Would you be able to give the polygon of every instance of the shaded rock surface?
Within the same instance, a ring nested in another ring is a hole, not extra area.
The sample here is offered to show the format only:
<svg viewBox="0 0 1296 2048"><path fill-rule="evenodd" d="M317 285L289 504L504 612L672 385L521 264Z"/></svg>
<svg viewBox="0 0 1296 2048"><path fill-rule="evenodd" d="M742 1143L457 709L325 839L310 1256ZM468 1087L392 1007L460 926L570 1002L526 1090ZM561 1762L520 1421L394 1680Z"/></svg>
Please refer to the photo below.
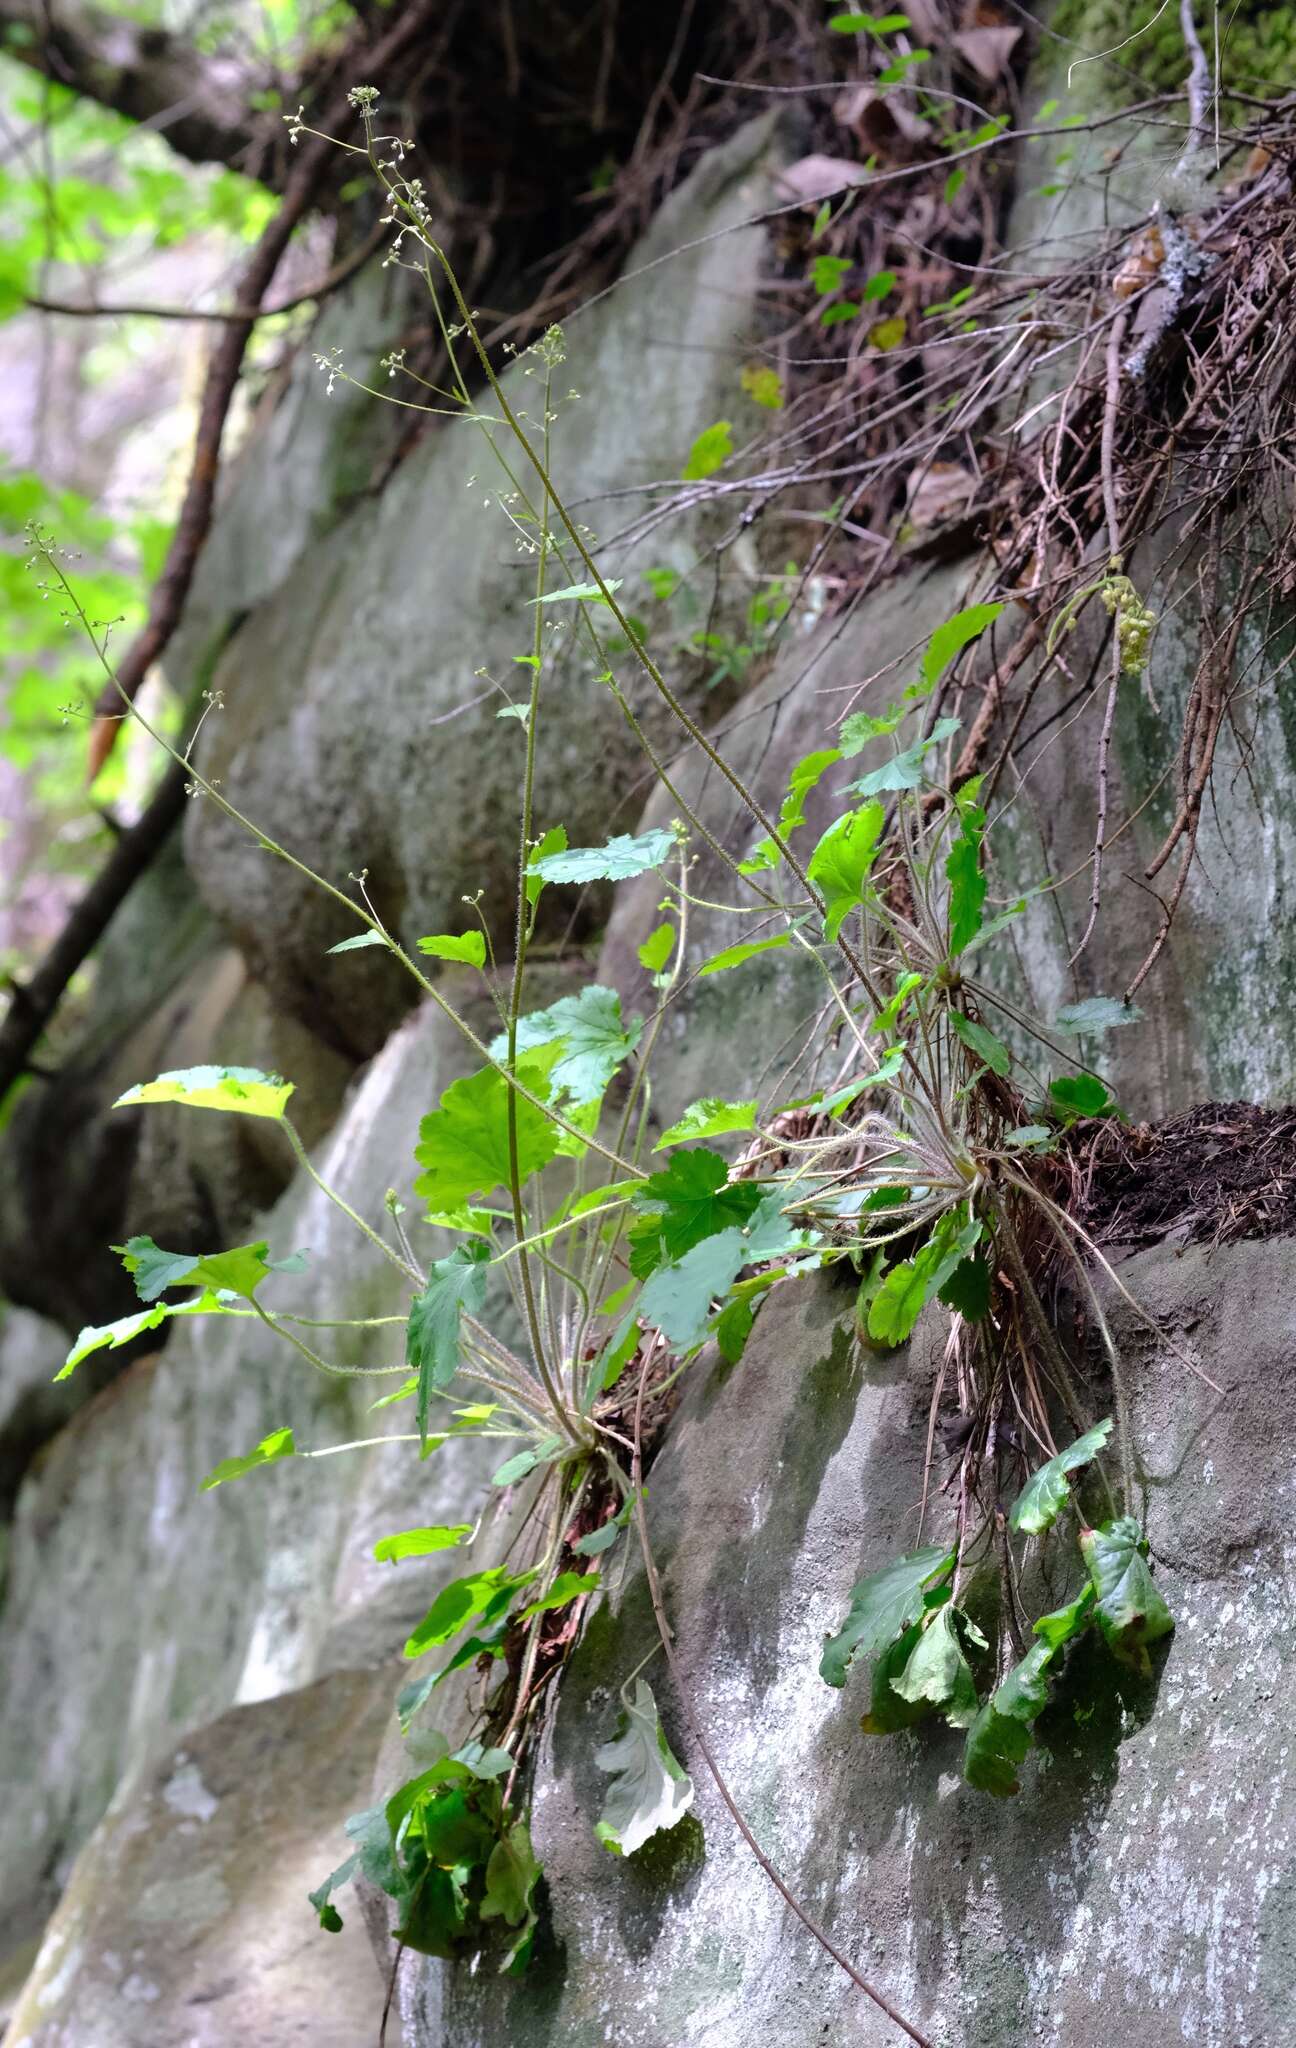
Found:
<svg viewBox="0 0 1296 2048"><path fill-rule="evenodd" d="M0 1677L0 1922L7 1946L31 1937L55 1902L73 1857L120 1788L175 1741L236 1703L263 1700L334 1670L375 1666L398 1648L448 1571L437 1558L380 1568L370 1554L376 1537L420 1521L453 1521L481 1483L484 1447L453 1443L422 1468L405 1442L308 1463L302 1458L205 1494L199 1484L222 1458L251 1450L270 1430L291 1425L302 1451L408 1431L405 1407L370 1413L370 1401L401 1383L402 1330L315 1332L333 1364L397 1367L393 1379L327 1379L247 1318L180 1322L165 1352L131 1366L43 1450L21 1487L10 1534ZM409 1019L364 1076L332 1141L317 1155L320 1169L360 1213L378 1223L389 1184L409 1198L417 1116L464 1067L459 1041L431 1007ZM268 1305L313 1317L405 1316L412 1287L302 1175L262 1225L274 1256L309 1247L309 1271L277 1280Z"/></svg>
<svg viewBox="0 0 1296 2048"><path fill-rule="evenodd" d="M817 1280L774 1296L738 1369L699 1369L650 1479L650 1523L680 1657L701 1720L734 1795L781 1874L842 1949L942 2048L1101 2048L1136 2036L1153 2048L1272 2048L1291 2039L1296 1962L1296 1811L1284 1677L1293 1595L1295 1243L1278 1240L1175 1255L1163 1247L1131 1260L1122 1277L1166 1333L1158 1340L1119 1302L1114 1305L1131 1381L1140 1481L1158 1579L1179 1620L1164 1666L1152 1680L1135 1679L1086 1641L1072 1657L1015 1800L998 1802L960 1782L961 1738L946 1731L868 1739L856 1725L869 1700L863 1671L834 1692L816 1674L824 1634L840 1623L854 1579L915 1544L933 1360L923 1345L860 1365L849 1344L849 1293ZM592 1760L616 1722L617 1689L654 1645L654 1628L639 1568L596 1616L568 1675L539 1766L534 1836L546 1869L552 1925L524 1985L406 1959L402 1967L405 2038L417 2047L742 2048L756 2039L809 2048L829 2039L887 2048L900 2038L796 1924L737 1837L692 1742L659 1656L649 1668L672 1746L697 1783L694 1813L627 1863L609 1857L593 1836L607 1781ZM942 1500L926 1522L930 1541L949 1526ZM1180 1348L1221 1386L1218 1396L1175 1353ZM1051 1566L1049 1592L1065 1598L1073 1581Z"/></svg>
<svg viewBox="0 0 1296 2048"><path fill-rule="evenodd" d="M323 1939L305 1897L328 1868L345 1816L364 1801L365 1761L390 1712L390 1677L377 1673L348 1673L260 1704L235 1708L187 1740L111 1811L77 1862L5 2037L8 2048L232 2048L233 2043L269 2042L347 2048L374 2038L385 1987L358 1926Z"/></svg>
<svg viewBox="0 0 1296 2048"><path fill-rule="evenodd" d="M276 597L259 607L228 650L216 680L229 680L229 707L204 735L201 766L256 825L337 884L363 869L377 910L410 946L424 933L465 929L463 897L484 889L484 911L498 926L512 897L522 729L496 720L503 699L482 668L523 697L513 657L531 652L535 561L494 502L511 488L476 425L465 421L426 438L401 466L376 502L362 506L313 548ZM668 535L626 545L615 537L663 478L678 476L695 436L734 407L744 349L754 334L764 230L741 225L768 203L771 171L782 158L781 131L764 117L709 154L670 200L627 266L628 281L570 325L567 360L555 371L554 462L579 519L599 525L605 574L662 562L691 567L700 531L696 519L673 520ZM409 1002L408 983L390 959L363 952L345 985L326 970L324 950L352 929L341 907L273 859L211 806L201 805L188 817L187 850L200 891L280 1005L353 1054L370 1054ZM569 607L554 608L554 659L539 747L535 813L542 827L561 819L574 846L630 828L641 800L643 757L586 651L569 644ZM545 382L532 356L508 372L509 397L538 433ZM666 727L646 685L631 688L636 710L660 739ZM570 550L555 564L550 589L586 579ZM491 431L528 492L533 478L501 428Z"/></svg>

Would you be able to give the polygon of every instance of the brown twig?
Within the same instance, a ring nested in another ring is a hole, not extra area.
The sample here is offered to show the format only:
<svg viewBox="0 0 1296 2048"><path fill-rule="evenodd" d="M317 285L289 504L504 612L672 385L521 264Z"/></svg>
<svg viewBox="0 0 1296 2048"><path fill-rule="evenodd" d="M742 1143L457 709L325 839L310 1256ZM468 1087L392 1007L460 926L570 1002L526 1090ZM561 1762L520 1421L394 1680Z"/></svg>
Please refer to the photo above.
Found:
<svg viewBox="0 0 1296 2048"><path fill-rule="evenodd" d="M646 1346L634 1416L632 1479L636 1500L635 1517L650 1598L662 1646L690 1733L725 1806L761 1868L796 1917L838 1966L919 2048L935 2048L930 2040L909 2023L882 1993L859 1972L797 1900L759 1844L729 1790L698 1717L691 1693L684 1679L676 1653L648 1533L642 1474L642 1410L653 1346Z"/></svg>

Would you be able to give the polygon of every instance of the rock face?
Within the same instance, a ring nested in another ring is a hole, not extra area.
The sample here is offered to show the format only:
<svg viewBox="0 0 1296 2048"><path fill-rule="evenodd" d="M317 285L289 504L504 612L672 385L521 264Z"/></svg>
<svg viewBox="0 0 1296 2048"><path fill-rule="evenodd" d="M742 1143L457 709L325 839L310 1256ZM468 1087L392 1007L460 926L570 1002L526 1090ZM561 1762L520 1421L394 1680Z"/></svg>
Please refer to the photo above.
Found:
<svg viewBox="0 0 1296 2048"><path fill-rule="evenodd" d="M1084 1644L1045 1717L1017 1799L998 1802L960 1782L961 1738L947 1732L866 1738L856 1725L869 1700L863 1672L836 1693L816 1673L823 1636L842 1620L853 1580L915 1543L932 1370L924 1346L860 1365L849 1343L849 1294L813 1281L773 1297L738 1368L699 1369L650 1479L650 1526L683 1671L723 1774L766 1852L807 1910L920 2031L946 2048L1104 2048L1135 2035L1153 2048L1269 2048L1290 2038L1296 1943L1296 1818L1283 1673L1295 1582L1290 1537L1296 1461L1287 1420L1296 1386L1296 1243L1281 1242L1139 1255L1122 1278L1165 1334L1154 1340L1123 1305L1116 1319L1132 1390L1141 1488L1158 1580L1179 1621L1163 1670L1141 1681ZM592 1758L614 1729L617 1690L656 1641L638 1568L594 1619L570 1672L540 1762L534 1835L547 1875L553 1929L523 1985L405 1959L402 2016L410 2048L603 2048L743 2048L756 2039L809 2048L831 2039L888 2048L901 2038L794 1921L737 1836L694 1747L660 1656L648 1667L672 1745L698 1787L693 1815L625 1863L609 1857L592 1833L606 1782ZM1176 1355L1182 1350L1223 1389L1218 1395ZM945 1503L926 1525L934 1541L949 1521Z"/></svg>
<svg viewBox="0 0 1296 2048"><path fill-rule="evenodd" d="M364 1763L390 1711L390 1678L383 1673L349 1673L222 1716L171 1754L132 1795L116 1805L76 1864L5 2038L16 2048L216 2048L252 2041L348 2048L374 2037L385 1988L357 1925L328 1940L320 1936L306 1899L334 1854L342 1820L365 1799Z"/></svg>
<svg viewBox="0 0 1296 2048"><path fill-rule="evenodd" d="M205 1494L200 1482L221 1458L249 1451L272 1429L291 1426L302 1451L408 1430L401 1406L372 1415L369 1404L402 1377L400 1331L324 1331L330 1363L395 1368L394 1379L327 1379L248 1321L230 1318L177 1324L165 1353L134 1364L48 1445L21 1486L9 1539L0 1697L0 1926L15 1947L36 1931L55 1902L71 1861L124 1781L233 1704L266 1699L331 1671L372 1668L397 1649L445 1576L437 1559L380 1568L370 1554L376 1537L419 1520L452 1521L482 1480L482 1451L454 1443L421 1469L405 1442L308 1463L302 1458ZM416 1119L465 1064L438 1012L430 1008L410 1019L368 1071L318 1168L361 1214L380 1222L384 1189L393 1184L409 1198ZM262 1224L275 1255L309 1246L309 1272L278 1281L269 1305L316 1317L404 1316L412 1289L303 1175Z"/></svg>
<svg viewBox="0 0 1296 2048"><path fill-rule="evenodd" d="M234 639L215 680L228 685L229 710L209 724L200 764L256 825L340 886L363 868L377 910L406 941L471 924L461 899L484 889L484 911L500 930L514 881L522 728L496 721L503 697L481 670L524 697L514 657L531 653L535 563L494 501L510 487L476 425L459 423L421 443L380 495L334 528ZM619 575L661 562L690 567L702 532L695 519L672 520L669 539L617 540L644 491L680 473L696 435L745 401L738 384L744 349L754 334L764 230L741 225L767 204L781 132L762 118L708 156L668 204L627 267L628 281L570 327L567 359L555 373L554 463L580 519L599 525L604 573ZM351 1054L370 1054L409 1002L409 985L390 959L362 953L344 984L325 970L324 950L352 929L344 911L205 803L191 812L186 847L200 890L277 1002ZM561 820L575 846L630 828L640 797L643 757L586 651L571 645L560 607L539 746L535 813L542 829ZM537 428L545 384L534 358L508 373L510 399ZM666 729L645 688L633 690L634 706L660 740ZM570 550L555 564L550 589L586 578ZM526 491L534 481L501 430L491 430Z"/></svg>

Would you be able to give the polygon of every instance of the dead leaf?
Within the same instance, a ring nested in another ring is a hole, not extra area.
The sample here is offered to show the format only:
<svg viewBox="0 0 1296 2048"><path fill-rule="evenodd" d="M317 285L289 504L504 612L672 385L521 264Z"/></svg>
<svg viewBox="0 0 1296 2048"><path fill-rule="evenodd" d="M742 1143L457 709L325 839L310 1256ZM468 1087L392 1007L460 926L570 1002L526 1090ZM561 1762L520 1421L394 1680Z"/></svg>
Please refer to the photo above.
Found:
<svg viewBox="0 0 1296 2048"><path fill-rule="evenodd" d="M977 483L975 476L960 464L937 461L912 474L907 491L906 510L909 522L916 528L939 524L963 511L976 493Z"/></svg>
<svg viewBox="0 0 1296 2048"><path fill-rule="evenodd" d="M954 35L952 39L954 48L981 79L992 84L1008 73L1012 54L1022 35L1021 27L978 26Z"/></svg>
<svg viewBox="0 0 1296 2048"><path fill-rule="evenodd" d="M865 154L893 164L911 161L919 147L930 147L931 137L926 124L892 96L880 94L865 84L840 95L834 106L834 116L840 124L852 130L859 138Z"/></svg>
<svg viewBox="0 0 1296 2048"><path fill-rule="evenodd" d="M1135 237L1129 245L1113 277L1112 284L1113 297L1120 300L1131 297L1156 277L1165 261L1165 247L1160 228L1155 222Z"/></svg>
<svg viewBox="0 0 1296 2048"><path fill-rule="evenodd" d="M777 173L777 183L788 196L809 203L818 203L850 187L866 183L868 175L859 162L813 153L801 159Z"/></svg>

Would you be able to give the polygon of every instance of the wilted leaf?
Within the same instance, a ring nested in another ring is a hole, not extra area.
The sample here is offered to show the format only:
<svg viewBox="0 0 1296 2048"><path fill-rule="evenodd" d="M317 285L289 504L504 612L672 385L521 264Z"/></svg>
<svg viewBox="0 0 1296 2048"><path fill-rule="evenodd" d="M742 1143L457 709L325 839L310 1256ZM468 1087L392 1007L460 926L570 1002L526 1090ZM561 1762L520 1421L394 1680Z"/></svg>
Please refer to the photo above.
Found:
<svg viewBox="0 0 1296 2048"><path fill-rule="evenodd" d="M871 1679L871 1698L869 1711L861 1718L861 1727L864 1733L881 1735L895 1733L914 1725L934 1711L932 1703L925 1699L909 1701L895 1691L893 1681L905 1668L922 1632L920 1624L916 1623L905 1630L874 1663Z"/></svg>
<svg viewBox="0 0 1296 2048"><path fill-rule="evenodd" d="M879 1656L922 1612L924 1591L952 1569L955 1553L938 1545L930 1545L894 1561L859 1581L853 1588L847 1616L839 1631L828 1639L819 1666L821 1677L831 1686L842 1687L856 1656Z"/></svg>
<svg viewBox="0 0 1296 2048"><path fill-rule="evenodd" d="M636 1681L633 1699L623 1703L623 1726L616 1739L601 1746L594 1755L597 1768L613 1776L596 1830L599 1840L616 1855L630 1856L656 1833L674 1826L692 1805L694 1787L667 1744L650 1686L641 1678Z"/></svg>
<svg viewBox="0 0 1296 2048"><path fill-rule="evenodd" d="M790 198L812 204L831 197L842 191L867 182L868 174L858 162L822 154L811 154L801 158L776 174L776 180L781 190Z"/></svg>
<svg viewBox="0 0 1296 2048"><path fill-rule="evenodd" d="M475 1315L484 1305L489 1246L477 1240L457 1245L448 1256L432 1266L425 1289L412 1301L406 1331L405 1361L417 1371L417 1426L421 1440L426 1442L431 1392L448 1386L458 1367L461 1310Z"/></svg>
<svg viewBox="0 0 1296 2048"><path fill-rule="evenodd" d="M959 1638L955 1610L950 1603L938 1609L919 1637L903 1670L891 1678L892 1688L901 1698L915 1704L925 1700L941 1710L952 1727L968 1727L977 1716L978 1706L976 1687Z"/></svg>
<svg viewBox="0 0 1296 2048"><path fill-rule="evenodd" d="M952 38L953 47L985 82L993 84L1009 73L1011 56L1023 32L1019 26L975 26L954 34Z"/></svg>
<svg viewBox="0 0 1296 2048"><path fill-rule="evenodd" d="M1017 1533L1039 1534L1051 1526L1070 1500L1068 1474L1081 1468L1097 1457L1109 1439L1113 1426L1112 1418L1105 1418L1034 1473L1012 1507L1009 1526Z"/></svg>
<svg viewBox="0 0 1296 2048"><path fill-rule="evenodd" d="M251 1068L207 1066L163 1073L149 1083L139 1084L117 1099L113 1107L170 1103L281 1120L294 1085Z"/></svg>
<svg viewBox="0 0 1296 2048"><path fill-rule="evenodd" d="M1147 1645L1172 1632L1175 1625L1170 1610L1154 1583L1146 1559L1147 1544L1137 1520L1125 1515L1081 1535L1081 1546L1096 1597L1095 1616L1104 1638L1114 1655L1146 1676L1152 1671Z"/></svg>
<svg viewBox="0 0 1296 2048"><path fill-rule="evenodd" d="M1017 1769L1032 1744L1031 1726L1047 1702L1049 1689L1048 1672L1059 1650L1043 1639L1035 1644L979 1711L969 1730L964 1756L963 1772L967 1783L1000 1797L1014 1795L1021 1789Z"/></svg>

